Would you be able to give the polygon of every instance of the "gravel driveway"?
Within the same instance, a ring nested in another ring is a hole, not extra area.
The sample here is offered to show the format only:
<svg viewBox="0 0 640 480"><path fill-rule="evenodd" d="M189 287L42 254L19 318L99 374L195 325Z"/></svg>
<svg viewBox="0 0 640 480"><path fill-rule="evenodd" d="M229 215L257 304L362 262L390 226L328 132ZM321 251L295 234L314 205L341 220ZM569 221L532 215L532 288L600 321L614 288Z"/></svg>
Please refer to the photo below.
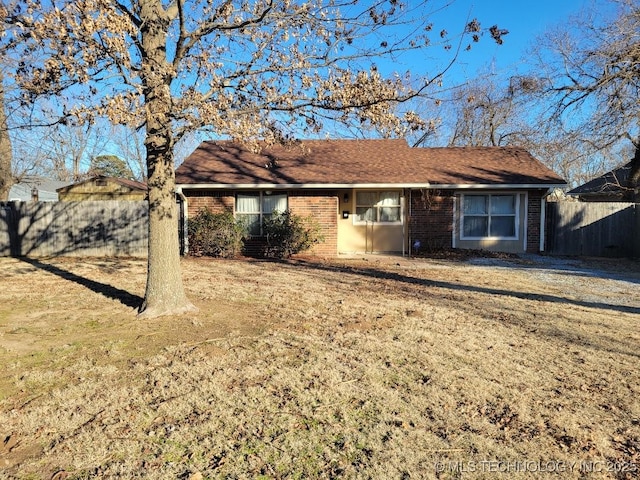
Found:
<svg viewBox="0 0 640 480"><path fill-rule="evenodd" d="M559 288L569 296L577 300L593 303L598 303L630 307L630 313L640 313L640 294L638 290L640 283L640 261L633 259L615 259L558 257L538 255L523 255L516 259L484 258L476 258L468 260L468 264L482 267L518 269L528 273L534 279Z"/></svg>

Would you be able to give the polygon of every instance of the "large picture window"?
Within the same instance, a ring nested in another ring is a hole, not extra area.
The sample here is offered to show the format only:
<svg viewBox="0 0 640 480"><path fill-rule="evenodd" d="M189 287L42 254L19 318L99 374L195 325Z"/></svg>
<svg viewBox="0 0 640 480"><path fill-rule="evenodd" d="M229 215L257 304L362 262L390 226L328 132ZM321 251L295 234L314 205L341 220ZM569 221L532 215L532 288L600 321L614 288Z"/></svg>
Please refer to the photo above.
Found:
<svg viewBox="0 0 640 480"><path fill-rule="evenodd" d="M366 223L370 222L377 223L401 223L401 214L400 191L358 191L356 194L356 213L354 223Z"/></svg>
<svg viewBox="0 0 640 480"><path fill-rule="evenodd" d="M270 217L275 211L281 213L287 210L287 195L283 193L251 192L245 193L238 193L236 200L236 218L246 227L248 232L252 235L261 235L264 220Z"/></svg>
<svg viewBox="0 0 640 480"><path fill-rule="evenodd" d="M517 221L518 199L516 194L490 194L480 195L472 194L462 196L462 207L461 224L462 238L469 239L495 238L510 239L517 239Z"/></svg>

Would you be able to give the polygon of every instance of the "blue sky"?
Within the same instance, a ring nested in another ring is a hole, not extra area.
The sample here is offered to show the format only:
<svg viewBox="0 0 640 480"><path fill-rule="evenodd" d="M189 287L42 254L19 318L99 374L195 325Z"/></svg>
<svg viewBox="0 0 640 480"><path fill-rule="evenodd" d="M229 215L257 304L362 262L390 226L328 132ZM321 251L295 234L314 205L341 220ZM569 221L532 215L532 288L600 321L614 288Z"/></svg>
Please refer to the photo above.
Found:
<svg viewBox="0 0 640 480"><path fill-rule="evenodd" d="M509 34L505 36L503 45L497 45L486 32L480 42L472 45L472 50L468 52L462 51L455 69L455 82L463 82L476 76L477 70L490 71L500 76L514 74L516 68L523 72L528 66L520 61L524 53L546 29L566 22L572 16L593 2L589 0L454 0L450 6L434 16L434 29L438 32L444 27L452 35L463 30L467 20L476 18L485 29L497 24L500 28L508 30ZM434 46L428 53L441 59L421 59L413 56L403 61L407 65L396 65L401 70L416 70L412 62L428 61L435 66L445 58L445 52Z"/></svg>
<svg viewBox="0 0 640 480"><path fill-rule="evenodd" d="M579 0L458 0L451 8L451 14L455 16L454 12L472 11L472 17L478 18L482 25L487 28L494 24L509 30L509 34L505 36L503 45L498 45L489 38L484 37L483 42L474 49L478 55L479 65L485 64L493 60L498 70L509 68L519 63L523 54L546 29L567 21L571 15L578 13L587 2Z"/></svg>

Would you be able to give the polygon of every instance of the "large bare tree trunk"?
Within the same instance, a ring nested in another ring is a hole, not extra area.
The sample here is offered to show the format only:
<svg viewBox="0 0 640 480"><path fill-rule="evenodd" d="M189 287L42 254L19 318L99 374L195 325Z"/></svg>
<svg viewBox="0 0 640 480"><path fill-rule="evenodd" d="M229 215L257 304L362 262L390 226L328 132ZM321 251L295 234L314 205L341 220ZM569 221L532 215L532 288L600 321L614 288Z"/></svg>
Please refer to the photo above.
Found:
<svg viewBox="0 0 640 480"><path fill-rule="evenodd" d="M167 61L165 48L168 25L161 4L156 0L145 0L141 3L143 62L142 75L146 105L146 134L145 143L147 154L148 184L149 190L149 226L148 271L145 299L138 317L151 318L163 315L178 314L197 310L188 300L184 291L181 272L178 233L178 214L175 195L175 175L174 171L170 112L172 107L170 87L172 77L171 68Z"/></svg>
<svg viewBox="0 0 640 480"><path fill-rule="evenodd" d="M175 190L167 186L175 184L171 154L164 155L156 153L152 147L148 153L149 175L149 226L148 269L145 299L139 315L142 318L151 318L163 315L177 314L198 310L188 301L183 287L179 252L178 223L175 194L169 193Z"/></svg>
<svg viewBox="0 0 640 480"><path fill-rule="evenodd" d="M13 179L11 170L12 156L12 150L6 118L6 112L4 106L4 90L2 73L0 71L0 201L7 201L10 189L13 183Z"/></svg>

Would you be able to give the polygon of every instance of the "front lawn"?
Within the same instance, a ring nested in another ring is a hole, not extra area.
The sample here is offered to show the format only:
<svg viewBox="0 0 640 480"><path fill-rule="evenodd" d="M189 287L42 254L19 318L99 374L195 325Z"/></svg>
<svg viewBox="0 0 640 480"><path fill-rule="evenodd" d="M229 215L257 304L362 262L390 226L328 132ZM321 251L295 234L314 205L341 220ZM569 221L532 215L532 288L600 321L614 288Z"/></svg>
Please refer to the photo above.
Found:
<svg viewBox="0 0 640 480"><path fill-rule="evenodd" d="M409 259L371 256L330 261L308 259L288 262L184 259L183 276L191 300L201 309L196 315L136 321L134 308L143 293L146 268L144 260L84 259L23 260L0 258L0 365L0 478L233 478L636 478L640 473L640 337L639 264L631 261L588 262L534 258Z"/></svg>

